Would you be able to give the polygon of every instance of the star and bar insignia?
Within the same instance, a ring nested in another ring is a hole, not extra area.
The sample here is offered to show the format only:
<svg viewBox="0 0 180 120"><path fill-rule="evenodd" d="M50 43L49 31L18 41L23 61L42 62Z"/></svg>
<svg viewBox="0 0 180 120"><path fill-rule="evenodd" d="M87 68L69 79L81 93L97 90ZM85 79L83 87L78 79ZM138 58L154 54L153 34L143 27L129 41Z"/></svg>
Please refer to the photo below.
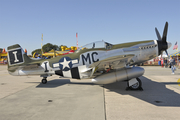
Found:
<svg viewBox="0 0 180 120"><path fill-rule="evenodd" d="M59 66L60 70L65 71L69 71L73 66L73 64L77 64L78 63L78 59L72 60L72 59L68 57L64 57L60 59L58 63L54 63L53 66L53 68L58 68Z"/></svg>

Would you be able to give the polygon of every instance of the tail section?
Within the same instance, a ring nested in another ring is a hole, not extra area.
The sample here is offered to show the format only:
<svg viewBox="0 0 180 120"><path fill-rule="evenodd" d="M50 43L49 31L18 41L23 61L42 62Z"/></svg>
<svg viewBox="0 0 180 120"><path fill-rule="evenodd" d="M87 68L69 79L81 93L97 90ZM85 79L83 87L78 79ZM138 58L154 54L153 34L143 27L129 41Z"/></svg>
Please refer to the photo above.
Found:
<svg viewBox="0 0 180 120"><path fill-rule="evenodd" d="M9 46L8 49L8 65L10 66L18 64L23 64L24 62L23 52L24 52L21 47L20 45L16 44L17 45Z"/></svg>
<svg viewBox="0 0 180 120"><path fill-rule="evenodd" d="M10 46L6 49L8 49L8 70L9 74L16 76L20 76L35 75L40 75L47 74L44 69L40 64L45 60L33 60L27 56L23 49L22 49L20 45L17 44L15 45Z"/></svg>
<svg viewBox="0 0 180 120"><path fill-rule="evenodd" d="M14 45L10 46L7 48L8 52L8 65L9 67L13 66L17 66L23 64L31 62L31 59L26 55L24 51L19 44Z"/></svg>
<svg viewBox="0 0 180 120"><path fill-rule="evenodd" d="M19 44L17 44L15 45L10 46L7 48L8 52L7 50L8 54L8 72L12 75L20 75L19 70L23 68L21 67L31 62L31 59L26 55L24 51Z"/></svg>

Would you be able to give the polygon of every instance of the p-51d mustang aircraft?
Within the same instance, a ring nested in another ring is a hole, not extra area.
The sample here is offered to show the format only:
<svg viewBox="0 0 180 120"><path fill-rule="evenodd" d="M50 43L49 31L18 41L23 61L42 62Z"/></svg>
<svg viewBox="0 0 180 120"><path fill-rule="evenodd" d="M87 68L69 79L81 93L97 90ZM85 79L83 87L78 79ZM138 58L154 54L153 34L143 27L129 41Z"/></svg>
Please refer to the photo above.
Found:
<svg viewBox="0 0 180 120"><path fill-rule="evenodd" d="M144 62L153 58L160 55L164 51L171 47L171 43L166 41L168 27L168 23L166 22L162 38L161 37L156 27L155 29L158 39L159 40L152 40L135 42L119 44L113 45L104 41L96 42L83 46L73 53L65 55L50 59L33 60L28 57L24 52L20 45L16 44L8 47L8 70L11 75L22 76L35 75L39 75L44 78L42 80L43 85L47 83L47 77L55 74L64 77L78 79L92 79L92 82L98 84L107 84L119 81L128 80L128 87L133 90L140 89L141 87L141 81L138 77L142 76L144 73L144 69L140 67L135 67L134 65Z"/></svg>

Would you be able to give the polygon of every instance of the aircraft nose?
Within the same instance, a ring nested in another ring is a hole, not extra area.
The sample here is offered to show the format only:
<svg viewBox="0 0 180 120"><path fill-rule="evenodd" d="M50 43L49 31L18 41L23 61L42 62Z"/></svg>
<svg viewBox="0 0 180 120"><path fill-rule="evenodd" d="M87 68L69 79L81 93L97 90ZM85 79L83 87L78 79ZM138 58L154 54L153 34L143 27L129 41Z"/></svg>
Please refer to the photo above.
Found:
<svg viewBox="0 0 180 120"><path fill-rule="evenodd" d="M172 45L171 42L167 42L168 46L168 50Z"/></svg>

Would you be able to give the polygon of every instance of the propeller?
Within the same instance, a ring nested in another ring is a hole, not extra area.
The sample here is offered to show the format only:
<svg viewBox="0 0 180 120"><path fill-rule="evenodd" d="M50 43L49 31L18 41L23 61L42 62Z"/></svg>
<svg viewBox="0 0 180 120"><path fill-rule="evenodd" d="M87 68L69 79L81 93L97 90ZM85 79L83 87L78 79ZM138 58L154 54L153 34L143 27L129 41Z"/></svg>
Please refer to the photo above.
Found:
<svg viewBox="0 0 180 120"><path fill-rule="evenodd" d="M155 29L158 40L162 40L158 30L157 29L156 27Z"/></svg>
<svg viewBox="0 0 180 120"><path fill-rule="evenodd" d="M165 51L168 57L168 53L167 50L171 45L171 43L168 43L167 40L168 24L168 22L166 22L165 25L162 37L161 37L157 28L155 28L155 30L158 40L157 39L159 51L159 55L162 54L163 51Z"/></svg>

